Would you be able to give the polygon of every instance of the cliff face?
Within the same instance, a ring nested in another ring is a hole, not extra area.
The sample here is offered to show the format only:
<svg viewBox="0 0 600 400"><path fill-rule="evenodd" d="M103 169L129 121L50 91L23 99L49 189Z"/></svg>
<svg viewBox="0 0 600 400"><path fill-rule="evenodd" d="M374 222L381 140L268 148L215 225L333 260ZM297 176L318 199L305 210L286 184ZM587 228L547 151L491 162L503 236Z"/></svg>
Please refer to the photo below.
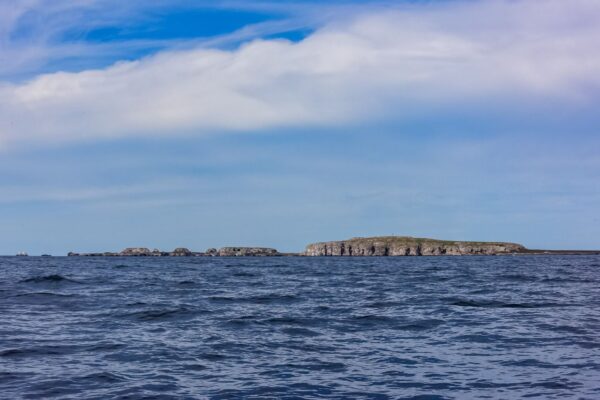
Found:
<svg viewBox="0 0 600 400"><path fill-rule="evenodd" d="M514 253L525 251L525 247L519 244L496 242L474 242L448 241L420 238L390 236L390 237L355 238L343 241L322 242L308 245L305 252L306 256L421 256L444 255L490 255Z"/></svg>

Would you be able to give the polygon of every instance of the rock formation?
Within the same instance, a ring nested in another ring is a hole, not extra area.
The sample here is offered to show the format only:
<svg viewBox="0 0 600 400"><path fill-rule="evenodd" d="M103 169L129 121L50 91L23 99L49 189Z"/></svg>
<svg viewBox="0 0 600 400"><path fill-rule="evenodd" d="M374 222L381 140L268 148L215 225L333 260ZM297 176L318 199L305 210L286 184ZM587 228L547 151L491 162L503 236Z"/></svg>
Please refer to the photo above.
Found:
<svg viewBox="0 0 600 400"><path fill-rule="evenodd" d="M223 247L219 249L209 248L203 253L190 251L186 248L178 248L168 253L157 249L152 250L144 247L133 247L127 248L118 253L80 253L70 252L68 256L127 257L162 257L166 256L187 257L203 256L222 257L255 257L278 256L421 256L448 255L490 255L513 254L566 254L565 252L553 251L529 250L520 244L500 242L482 242L450 241L422 238L391 236L384 237L354 238L347 240L316 243L307 245L305 252L301 254L291 253L280 253L275 248L253 247ZM583 252L571 252L567 254L583 254Z"/></svg>
<svg viewBox="0 0 600 400"><path fill-rule="evenodd" d="M127 248L120 252L119 255L122 256L147 256L160 255L159 252L154 252L147 248L141 247L136 247L134 248Z"/></svg>
<svg viewBox="0 0 600 400"><path fill-rule="evenodd" d="M209 254L223 257L254 256L277 256L281 254L277 250L272 248L250 247L224 247L220 249L215 253L211 251L215 249L211 249L207 250L206 254Z"/></svg>
<svg viewBox="0 0 600 400"><path fill-rule="evenodd" d="M119 253L106 252L90 253L82 253L70 252L67 254L70 258L72 256L76 256L97 257L110 257L119 256Z"/></svg>
<svg viewBox="0 0 600 400"><path fill-rule="evenodd" d="M204 254L207 256L218 256L218 250L215 248L208 248Z"/></svg>
<svg viewBox="0 0 600 400"><path fill-rule="evenodd" d="M69 252L68 256L104 257L156 257L167 256L182 257L205 256L219 256L223 257L242 256L279 256L284 255L272 248L250 247L224 247L218 250L213 248L209 249L204 253L193 252L186 248L177 248L171 252L164 252L157 249L151 250L144 247L127 248L118 253L112 253L108 252L102 253L83 253Z"/></svg>
<svg viewBox="0 0 600 400"><path fill-rule="evenodd" d="M491 255L517 253L526 251L525 247L519 244L498 242L479 242L449 241L421 238L391 236L387 237L355 238L343 241L322 242L308 245L304 254L308 256L422 256L445 255Z"/></svg>
<svg viewBox="0 0 600 400"><path fill-rule="evenodd" d="M185 248L176 248L176 249L168 255L172 256L185 257L189 257L194 255L189 249Z"/></svg>

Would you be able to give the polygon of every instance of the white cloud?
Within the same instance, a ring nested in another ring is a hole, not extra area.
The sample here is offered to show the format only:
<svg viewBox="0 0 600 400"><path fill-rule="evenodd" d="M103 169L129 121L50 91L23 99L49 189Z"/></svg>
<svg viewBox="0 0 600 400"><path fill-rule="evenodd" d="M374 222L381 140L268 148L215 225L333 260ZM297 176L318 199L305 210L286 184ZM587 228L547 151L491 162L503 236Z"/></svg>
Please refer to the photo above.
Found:
<svg viewBox="0 0 600 400"><path fill-rule="evenodd" d="M492 99L555 98L567 101L589 101L600 86L600 4L594 0L525 0L517 1L456 2L439 5L419 5L360 16L329 24L300 43L277 40L257 40L231 51L204 48L165 52L133 62L121 62L105 69L43 75L23 84L6 83L0 86L0 144L38 141L87 140L98 138L144 135L203 134L233 130L238 131L265 129L289 126L340 125L377 118L400 118L404 115L450 104L454 107Z"/></svg>

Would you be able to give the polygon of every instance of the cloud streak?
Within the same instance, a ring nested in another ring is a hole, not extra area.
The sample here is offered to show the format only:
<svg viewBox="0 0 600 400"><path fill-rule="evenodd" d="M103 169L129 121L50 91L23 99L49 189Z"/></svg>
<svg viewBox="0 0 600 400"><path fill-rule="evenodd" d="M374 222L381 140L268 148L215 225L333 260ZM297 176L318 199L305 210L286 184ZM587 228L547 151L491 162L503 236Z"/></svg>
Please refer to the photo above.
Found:
<svg viewBox="0 0 600 400"><path fill-rule="evenodd" d="M41 75L23 84L5 83L0 86L0 145L88 140L151 135L200 135L231 131L251 131L284 127L339 126L379 119L398 119L436 109L470 107L483 101L504 101L524 105L549 99L565 102L589 103L595 100L600 86L600 24L600 5L597 1L525 0L521 1L457 2L410 6L354 16L330 23L301 42L295 43L283 40L253 40L233 50L199 48L164 52L135 61L120 62L107 68L70 73L64 72Z"/></svg>

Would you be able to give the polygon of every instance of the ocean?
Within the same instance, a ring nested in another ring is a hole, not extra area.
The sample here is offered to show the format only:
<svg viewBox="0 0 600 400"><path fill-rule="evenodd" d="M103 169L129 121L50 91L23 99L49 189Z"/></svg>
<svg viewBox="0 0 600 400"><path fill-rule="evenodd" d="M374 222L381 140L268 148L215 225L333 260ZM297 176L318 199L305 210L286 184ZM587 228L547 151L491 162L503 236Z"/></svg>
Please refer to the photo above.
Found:
<svg viewBox="0 0 600 400"><path fill-rule="evenodd" d="M0 399L401 399L600 399L600 256L461 256L457 257L376 257L170 258L0 257Z"/></svg>

